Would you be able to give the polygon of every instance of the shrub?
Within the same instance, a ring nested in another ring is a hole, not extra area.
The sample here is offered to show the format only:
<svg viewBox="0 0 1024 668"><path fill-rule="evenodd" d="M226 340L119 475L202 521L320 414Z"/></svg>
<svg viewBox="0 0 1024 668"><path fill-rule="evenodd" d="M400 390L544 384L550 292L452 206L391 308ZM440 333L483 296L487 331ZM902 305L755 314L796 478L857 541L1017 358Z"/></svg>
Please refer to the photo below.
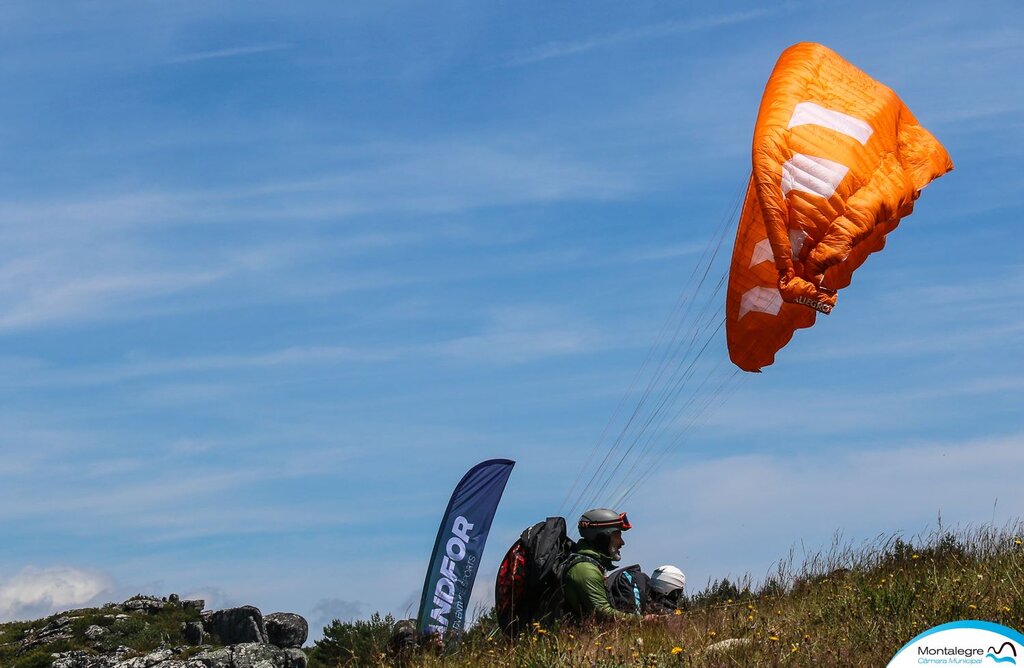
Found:
<svg viewBox="0 0 1024 668"><path fill-rule="evenodd" d="M696 594L689 600L694 607L703 607L716 604L733 602L751 599L753 595L748 584L743 584L742 589L738 584L730 582L728 578L715 581L705 590Z"/></svg>
<svg viewBox="0 0 1024 668"><path fill-rule="evenodd" d="M396 623L394 617L389 614L383 617L378 613L374 613L369 620L360 620L352 622L343 622L337 619L323 629L323 638L316 642L309 654L309 668L331 668L339 666L358 666L362 667L386 665L384 661L387 647Z"/></svg>

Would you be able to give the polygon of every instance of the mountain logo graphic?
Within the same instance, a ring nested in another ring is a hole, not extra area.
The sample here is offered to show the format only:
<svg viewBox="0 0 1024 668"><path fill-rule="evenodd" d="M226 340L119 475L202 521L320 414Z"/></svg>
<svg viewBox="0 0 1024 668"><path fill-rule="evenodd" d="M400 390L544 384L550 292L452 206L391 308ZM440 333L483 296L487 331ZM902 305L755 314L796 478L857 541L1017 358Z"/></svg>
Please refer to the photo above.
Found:
<svg viewBox="0 0 1024 668"><path fill-rule="evenodd" d="M886 668L920 668L921 664L941 663L950 664L971 664L996 668L1017 668L1019 662L1024 666L1024 644L1024 634L1012 628L983 620L960 620L939 625L923 631L900 649L889 663Z"/></svg>
<svg viewBox="0 0 1024 668"><path fill-rule="evenodd" d="M989 646L988 651L985 658L989 658L998 663L1008 663L1011 665L1016 665L1016 661L1017 651L1015 645L1008 641L1002 644L997 651L993 646ZM1005 649L1007 652L1007 656L1001 656Z"/></svg>

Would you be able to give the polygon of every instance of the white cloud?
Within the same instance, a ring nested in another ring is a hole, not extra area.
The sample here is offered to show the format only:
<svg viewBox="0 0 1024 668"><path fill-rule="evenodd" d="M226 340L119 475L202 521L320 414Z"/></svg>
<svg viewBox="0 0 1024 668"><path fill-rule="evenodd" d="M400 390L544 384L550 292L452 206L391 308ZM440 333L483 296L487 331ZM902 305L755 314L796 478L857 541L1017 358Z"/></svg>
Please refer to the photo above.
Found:
<svg viewBox="0 0 1024 668"><path fill-rule="evenodd" d="M538 306L498 308L484 314L474 333L450 337L444 341L387 346L291 346L276 350L238 354L159 358L136 354L109 364L61 368L39 359L0 358L0 371L8 378L3 387L68 387L115 384L133 380L178 376L187 378L219 371L216 381L206 382L199 380L154 386L137 395L136 399L163 402L193 401L226 396L239 386L232 383L229 374L249 370L277 371L284 368L314 365L321 367L360 364L384 364L398 360L442 358L456 360L482 361L496 365L527 363L545 358L584 354L615 346L596 327L560 309Z"/></svg>
<svg viewBox="0 0 1024 668"><path fill-rule="evenodd" d="M497 309L481 333L453 339L436 346L435 350L445 356L474 361L484 361L492 364L525 363L545 358L581 354L593 351L602 345L599 335L581 323L572 323L568 314L548 309L526 307Z"/></svg>
<svg viewBox="0 0 1024 668"><path fill-rule="evenodd" d="M508 64L514 66L530 64L551 59L580 53L617 44L678 34L712 29L753 20L769 13L766 9L698 18L689 20L673 21L627 29L608 34L594 36L574 41L556 41L518 53L509 58Z"/></svg>
<svg viewBox="0 0 1024 668"><path fill-rule="evenodd" d="M747 573L759 579L794 546L803 546L810 554L827 547L838 532L854 543L900 532L910 539L934 527L940 512L946 527L1008 522L1016 518L997 510L1024 506L1024 492L1019 483L1024 474L1024 433L969 441L885 447L863 450L835 446L811 452L751 454L691 462L684 468L673 468L652 479L626 507L634 521L633 544L624 558L650 565L677 562L699 587L708 579Z"/></svg>
<svg viewBox="0 0 1024 668"><path fill-rule="evenodd" d="M11 285L0 292L0 303L5 314L0 318L0 331L21 329L60 322L101 318L135 300L153 298L207 285L223 277L220 271L194 272L132 272L127 269L114 273L104 273L94 269L98 273L73 276L51 275L49 266L41 266L26 277L33 285Z"/></svg>
<svg viewBox="0 0 1024 668"><path fill-rule="evenodd" d="M228 58L258 54L291 48L291 44L281 43L264 44L188 53L171 58L169 63L188 63L207 60Z"/></svg>
<svg viewBox="0 0 1024 668"><path fill-rule="evenodd" d="M521 138L482 140L462 136L448 141L362 146L345 154L345 167L316 175L224 187L174 191L142 189L103 197L48 196L42 200L0 201L0 235L9 259L0 265L0 331L59 326L66 322L122 320L171 311L214 308L223 301L310 298L312 294L391 287L421 280L397 273L354 268L355 262L338 263L339 257L364 257L396 247L434 243L454 233L446 226L384 231L347 228L325 230L320 224L363 214L394 213L455 213L481 208L580 200L610 201L636 191L635 177ZM208 234L209 242L198 249L167 242L167 228L187 227L191 230L222 226L223 234ZM240 237L231 226L245 224ZM194 299L175 299L186 293Z"/></svg>
<svg viewBox="0 0 1024 668"><path fill-rule="evenodd" d="M95 602L99 596L111 589L112 581L107 575L65 566L47 568L27 567L15 576L0 584L0 620L32 619Z"/></svg>
<svg viewBox="0 0 1024 668"><path fill-rule="evenodd" d="M588 199L603 201L617 199L636 190L636 178L624 170L613 170L593 165L584 159L563 153L546 139L515 136L481 138L466 136L425 142L395 143L371 143L343 150L346 167L316 174L241 185L187 190L144 190L93 197L0 202L0 237L8 241L59 241L70 236L77 240L94 238L98 233L158 225L195 225L235 222L276 221L289 226L297 220L318 220L381 212L445 213L484 207ZM341 148L325 147L320 155L327 157Z"/></svg>

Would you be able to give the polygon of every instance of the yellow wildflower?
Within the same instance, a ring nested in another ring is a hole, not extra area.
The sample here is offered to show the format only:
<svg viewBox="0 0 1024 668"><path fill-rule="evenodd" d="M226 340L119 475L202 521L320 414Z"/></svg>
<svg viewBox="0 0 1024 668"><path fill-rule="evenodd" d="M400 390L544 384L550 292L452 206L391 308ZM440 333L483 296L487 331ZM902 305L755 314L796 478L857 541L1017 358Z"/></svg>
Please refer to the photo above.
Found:
<svg viewBox="0 0 1024 668"><path fill-rule="evenodd" d="M913 554L912 557L912 559L916 560L920 558L921 557L917 554Z"/></svg>
<svg viewBox="0 0 1024 668"><path fill-rule="evenodd" d="M678 646L672 647L671 654L676 655L677 655L683 652L683 648Z"/></svg>
<svg viewBox="0 0 1024 668"><path fill-rule="evenodd" d="M970 609L974 610L977 609L977 606L973 604L969 604L967 607Z"/></svg>
<svg viewBox="0 0 1024 668"><path fill-rule="evenodd" d="M771 641L778 641L780 637L773 635L768 638Z"/></svg>
<svg viewBox="0 0 1024 668"><path fill-rule="evenodd" d="M674 615L678 616L683 614L683 611L677 608L677 609L674 610Z"/></svg>

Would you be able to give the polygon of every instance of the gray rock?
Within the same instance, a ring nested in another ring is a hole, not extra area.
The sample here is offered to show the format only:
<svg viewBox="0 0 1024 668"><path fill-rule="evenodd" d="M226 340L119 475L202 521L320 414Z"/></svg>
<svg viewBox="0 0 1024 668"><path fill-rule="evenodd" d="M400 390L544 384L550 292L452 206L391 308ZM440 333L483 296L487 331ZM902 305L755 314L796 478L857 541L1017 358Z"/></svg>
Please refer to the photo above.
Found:
<svg viewBox="0 0 1024 668"><path fill-rule="evenodd" d="M181 606L186 609L192 609L202 613L205 607L205 601L201 599L193 599L191 600L181 600Z"/></svg>
<svg viewBox="0 0 1024 668"><path fill-rule="evenodd" d="M130 649L122 647L112 653L98 655L83 651L72 651L54 655L53 668L308 668L305 652L297 648L281 648L265 643L244 643L202 652L187 659L179 658L185 648L161 648L142 656L135 655Z"/></svg>
<svg viewBox="0 0 1024 668"><path fill-rule="evenodd" d="M137 611L141 611L151 613L159 612L164 608L165 603L162 599L151 597L140 596L130 599L122 604L123 609L130 612Z"/></svg>
<svg viewBox="0 0 1024 668"><path fill-rule="evenodd" d="M219 649L205 651L194 656L193 660L197 661L207 668L233 668L234 665L231 648L217 648Z"/></svg>
<svg viewBox="0 0 1024 668"><path fill-rule="evenodd" d="M151 668L160 664L171 658L174 654L172 650L164 648L156 650L146 655L125 660L117 663L115 668Z"/></svg>
<svg viewBox="0 0 1024 668"><path fill-rule="evenodd" d="M111 652L100 654L94 654L90 652L79 650L71 651L53 655L54 657L53 668L113 668L125 665L125 661L130 661L136 654L135 650L122 646Z"/></svg>
<svg viewBox="0 0 1024 668"><path fill-rule="evenodd" d="M244 606L236 608L230 608L214 612L204 623L204 628L219 639L222 644L229 645L248 643L267 643L268 639L262 614L259 609L253 606Z"/></svg>
<svg viewBox="0 0 1024 668"><path fill-rule="evenodd" d="M110 665L105 657L95 655L85 651L79 650L61 653L54 655L54 660L52 664L52 668L108 668Z"/></svg>
<svg viewBox="0 0 1024 668"><path fill-rule="evenodd" d="M84 634L87 639L95 641L107 633L107 629L98 625L90 625L84 632Z"/></svg>
<svg viewBox="0 0 1024 668"><path fill-rule="evenodd" d="M234 646L232 656L235 668L290 668L290 657L285 650L269 644L261 643L247 643Z"/></svg>
<svg viewBox="0 0 1024 668"><path fill-rule="evenodd" d="M205 632L202 622L198 621L184 622L181 626L183 635L186 641L192 645L202 645L205 641Z"/></svg>
<svg viewBox="0 0 1024 668"><path fill-rule="evenodd" d="M308 636L308 622L299 614L278 612L267 615L264 619L269 642L281 648L299 648L304 644Z"/></svg>
<svg viewBox="0 0 1024 668"><path fill-rule="evenodd" d="M21 644L22 649L25 650L62 640L69 640L73 639L73 631L70 629L55 629L25 639Z"/></svg>
<svg viewBox="0 0 1024 668"><path fill-rule="evenodd" d="M119 646L113 653L113 657L114 663L120 662L137 654L135 650L125 646Z"/></svg>
<svg viewBox="0 0 1024 668"><path fill-rule="evenodd" d="M283 664L281 668L307 668L308 659L306 654L302 649L296 648L287 648L283 650L288 659L288 663Z"/></svg>
<svg viewBox="0 0 1024 668"><path fill-rule="evenodd" d="M71 640L73 636L73 631L70 625L72 621L81 618L64 615L55 619L39 629L31 628L25 632L25 637L20 646L23 651L47 644L62 640Z"/></svg>

